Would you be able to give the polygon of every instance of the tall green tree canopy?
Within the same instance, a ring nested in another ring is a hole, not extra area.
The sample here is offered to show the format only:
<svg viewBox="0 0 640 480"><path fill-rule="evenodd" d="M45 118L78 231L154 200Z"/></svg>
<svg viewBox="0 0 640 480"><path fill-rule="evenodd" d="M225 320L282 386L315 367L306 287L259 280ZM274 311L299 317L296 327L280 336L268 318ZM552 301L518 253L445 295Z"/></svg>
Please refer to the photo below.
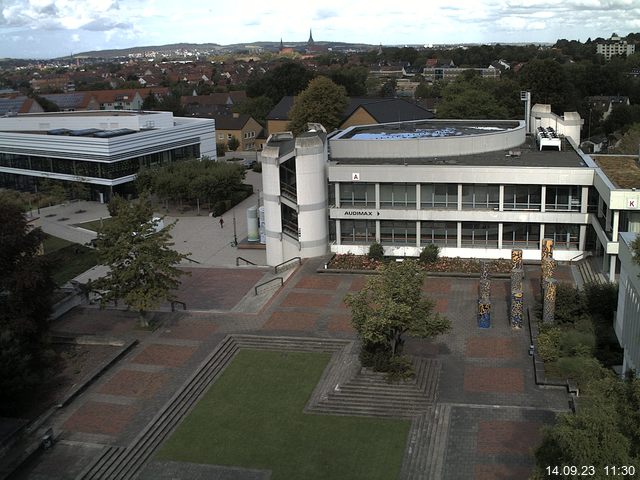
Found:
<svg viewBox="0 0 640 480"><path fill-rule="evenodd" d="M38 252L45 235L39 228L31 228L19 206L0 196L0 414L14 414L20 405L20 401L39 383L47 369L46 335L54 285L46 260Z"/></svg>
<svg viewBox="0 0 640 480"><path fill-rule="evenodd" d="M364 343L387 346L393 356L400 352L403 342L403 335L407 334L420 338L430 338L446 332L451 328L450 321L434 311L434 302L424 297L422 289L425 274L416 261L406 260L402 262L389 262L382 267L379 275L369 278L364 288L357 293L348 295L345 301L352 311L352 323Z"/></svg>
<svg viewBox="0 0 640 480"><path fill-rule="evenodd" d="M308 83L315 75L312 71L308 70L305 66L298 62L287 60L282 63L271 70L262 75L254 74L247 83L247 96L252 97L266 96L275 104L280 101L283 96L292 95L296 95L307 87Z"/></svg>
<svg viewBox="0 0 640 480"><path fill-rule="evenodd" d="M498 84L501 80L484 79L470 70L445 86L442 91L442 100L437 111L437 118L470 119L502 119L509 118L515 112L510 112L507 107L508 103L505 98L498 98L502 94ZM510 82L508 87L513 88ZM514 98L518 98L514 92Z"/></svg>
<svg viewBox="0 0 640 480"><path fill-rule="evenodd" d="M337 85L327 77L320 76L311 81L308 86L297 98L290 112L290 122L289 126L292 131L297 134L306 131L306 126L308 122L313 122L322 124L328 132L332 131L339 126L348 102L345 88Z"/></svg>
<svg viewBox="0 0 640 480"><path fill-rule="evenodd" d="M158 231L152 219L153 214L150 203L145 197L138 202L121 203L117 208L117 214L111 222L105 224L98 232L97 246L101 263L109 267L108 275L95 282L94 287L102 292L101 302L103 305L112 300L122 300L132 309L138 312L142 326L149 325L145 314L163 302L175 299L174 292L180 285L180 276L185 273L176 266L189 255L179 253L172 249L173 244L170 236L171 224Z"/></svg>

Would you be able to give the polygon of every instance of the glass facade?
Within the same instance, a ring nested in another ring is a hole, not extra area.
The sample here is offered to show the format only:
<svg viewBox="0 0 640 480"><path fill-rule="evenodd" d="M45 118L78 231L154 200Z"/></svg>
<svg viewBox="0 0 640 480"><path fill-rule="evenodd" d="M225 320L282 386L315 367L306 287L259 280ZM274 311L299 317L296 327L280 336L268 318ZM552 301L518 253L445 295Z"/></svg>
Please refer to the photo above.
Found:
<svg viewBox="0 0 640 480"><path fill-rule="evenodd" d="M504 185L504 197L503 210L524 210L541 211L541 186L531 185Z"/></svg>
<svg viewBox="0 0 640 480"><path fill-rule="evenodd" d="M579 246L579 225L561 224L545 224L544 236L553 240L555 249L564 250L577 250Z"/></svg>
<svg viewBox="0 0 640 480"><path fill-rule="evenodd" d="M380 240L383 245L405 245L416 246L416 221L380 221Z"/></svg>
<svg viewBox="0 0 640 480"><path fill-rule="evenodd" d="M580 211L581 201L581 187L575 186L546 186L546 200L545 209L548 211Z"/></svg>
<svg viewBox="0 0 640 480"><path fill-rule="evenodd" d="M376 225L375 221L359 220L341 220L341 243L346 244L369 244L375 242L376 236Z"/></svg>
<svg viewBox="0 0 640 480"><path fill-rule="evenodd" d="M421 196L420 200L422 209L450 209L457 210L458 206L458 184L421 184Z"/></svg>
<svg viewBox="0 0 640 480"><path fill-rule="evenodd" d="M384 183L380 185L380 208L400 208L404 209L409 208L416 209L416 184L406 183L388 184Z"/></svg>
<svg viewBox="0 0 640 480"><path fill-rule="evenodd" d="M349 206L368 207L375 208L376 204L375 193L375 184L359 183L342 183L340 186L340 203L341 207L351 207Z"/></svg>
<svg viewBox="0 0 640 480"><path fill-rule="evenodd" d="M420 244L425 245L433 243L440 246L455 247L457 246L457 222L426 222L422 221L420 225L421 230L420 239Z"/></svg>
<svg viewBox="0 0 640 480"><path fill-rule="evenodd" d="M200 157L200 145L193 145L156 153L113 162L99 162L27 155L19 155L7 153L0 153L0 166L43 172L64 174L85 177L91 177L109 179L116 179L137 173L141 166L152 166L170 163L187 159Z"/></svg>
<svg viewBox="0 0 640 480"><path fill-rule="evenodd" d="M503 248L509 248L516 247L520 248L537 249L539 248L540 234L540 224L522 223L505 223L503 226L502 240Z"/></svg>
<svg viewBox="0 0 640 480"><path fill-rule="evenodd" d="M497 248L498 244L498 223L479 223L463 222L462 225L462 238L461 236L462 247L487 248Z"/></svg>
<svg viewBox="0 0 640 480"><path fill-rule="evenodd" d="M499 185L475 184L463 184L462 189L462 210L470 209L498 210L499 206Z"/></svg>

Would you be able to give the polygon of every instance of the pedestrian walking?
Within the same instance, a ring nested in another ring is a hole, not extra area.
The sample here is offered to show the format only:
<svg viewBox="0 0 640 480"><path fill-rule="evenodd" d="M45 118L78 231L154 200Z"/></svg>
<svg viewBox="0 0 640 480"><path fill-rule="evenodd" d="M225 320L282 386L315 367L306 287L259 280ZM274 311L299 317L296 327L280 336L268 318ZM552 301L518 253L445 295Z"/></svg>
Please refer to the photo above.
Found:
<svg viewBox="0 0 640 480"><path fill-rule="evenodd" d="M224 221L222 217L221 217L219 221L221 229L222 227L223 229L224 223Z"/></svg>

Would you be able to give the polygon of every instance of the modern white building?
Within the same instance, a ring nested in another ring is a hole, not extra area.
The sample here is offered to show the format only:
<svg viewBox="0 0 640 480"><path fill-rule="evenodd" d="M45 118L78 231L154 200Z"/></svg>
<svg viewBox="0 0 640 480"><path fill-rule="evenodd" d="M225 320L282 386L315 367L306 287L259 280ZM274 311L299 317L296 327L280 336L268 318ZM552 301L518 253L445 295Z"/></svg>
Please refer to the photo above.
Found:
<svg viewBox="0 0 640 480"><path fill-rule="evenodd" d="M631 244L637 237L637 233L624 232L620 234L619 255L621 265L619 279L619 286L618 303L614 327L619 343L624 350L623 373L633 369L639 374L640 359L640 265L634 261L634 254L631 248Z"/></svg>
<svg viewBox="0 0 640 480"><path fill-rule="evenodd" d="M555 244L554 257L561 261L578 260L590 253L600 258L603 269L611 280L616 279L619 229L640 231L640 192L614 184L596 162L577 148L582 120L575 111L555 116L547 104L532 107L528 133L525 121L480 121L432 120L356 126L327 135L317 127L298 138L286 133L270 137L262 154L265 219L267 227L267 262L273 266L294 256L309 257L327 253L367 253L371 243L380 242L389 256L417 256L425 245L436 243L444 256L470 258L509 258L512 247L522 249L525 260L539 260L542 238L552 238Z"/></svg>
<svg viewBox="0 0 640 480"><path fill-rule="evenodd" d="M169 112L113 111L79 111L67 112L27 114L0 118L0 186L22 189L32 187L37 180L45 178L58 180L88 183L91 187L93 198L107 200L113 192L128 193L139 169L143 166L153 166L193 158L210 157L216 159L215 124L214 120L175 117Z"/></svg>
<svg viewBox="0 0 640 480"><path fill-rule="evenodd" d="M623 55L630 56L635 53L635 44L630 44L614 33L608 40L596 44L596 53L604 56L605 60L610 60L612 56L618 56Z"/></svg>

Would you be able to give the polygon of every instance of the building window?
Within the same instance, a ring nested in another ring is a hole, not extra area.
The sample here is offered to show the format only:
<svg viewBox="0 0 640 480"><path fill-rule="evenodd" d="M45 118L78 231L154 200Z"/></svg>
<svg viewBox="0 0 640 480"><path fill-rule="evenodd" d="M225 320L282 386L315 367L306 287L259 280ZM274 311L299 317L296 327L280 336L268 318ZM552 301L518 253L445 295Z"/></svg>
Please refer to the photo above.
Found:
<svg viewBox="0 0 640 480"><path fill-rule="evenodd" d="M233 135L231 134L227 134L227 140L230 141L233 137Z"/></svg>
<svg viewBox="0 0 640 480"><path fill-rule="evenodd" d="M506 185L504 188L504 201L503 210L531 210L540 211L541 205L541 187L532 185Z"/></svg>
<svg viewBox="0 0 640 480"><path fill-rule="evenodd" d="M375 242L376 234L376 226L375 221L361 220L340 220L341 224L341 244L370 244Z"/></svg>
<svg viewBox="0 0 640 480"><path fill-rule="evenodd" d="M484 248L497 248L498 232L498 223L474 223L462 222L462 237L461 239L463 247Z"/></svg>
<svg viewBox="0 0 640 480"><path fill-rule="evenodd" d="M357 206L362 206L374 208L376 204L375 199L375 184L359 183L340 183L340 204L342 208Z"/></svg>
<svg viewBox="0 0 640 480"><path fill-rule="evenodd" d="M219 134L218 137L219 140L224 140L224 134Z"/></svg>
<svg viewBox="0 0 640 480"><path fill-rule="evenodd" d="M462 209L470 209L497 210L499 207L499 185L475 184L462 185Z"/></svg>
<svg viewBox="0 0 640 480"><path fill-rule="evenodd" d="M380 184L380 208L415 208L416 204L416 184L410 184L399 183L395 184Z"/></svg>
<svg viewBox="0 0 640 480"><path fill-rule="evenodd" d="M546 186L546 203L545 207L547 211L561 210L564 211L580 211L581 203L581 187L577 186Z"/></svg>
<svg viewBox="0 0 640 480"><path fill-rule="evenodd" d="M284 204L281 204L282 228L283 233L287 234L297 240L298 240L299 236L298 221L298 215L296 210Z"/></svg>
<svg viewBox="0 0 640 480"><path fill-rule="evenodd" d="M416 221L380 221L380 237L382 245L416 245Z"/></svg>
<svg viewBox="0 0 640 480"><path fill-rule="evenodd" d="M422 246L427 245L432 243L440 246L457 247L457 222L421 222L421 227L420 243Z"/></svg>
<svg viewBox="0 0 640 480"><path fill-rule="evenodd" d="M520 223L516 223L514 224L503 224L503 230L502 239L504 248L508 248L515 247L536 249L539 248L540 232L540 224Z"/></svg>
<svg viewBox="0 0 640 480"><path fill-rule="evenodd" d="M457 209L458 205L458 184L423 184L420 186L421 190L421 209Z"/></svg>
<svg viewBox="0 0 640 480"><path fill-rule="evenodd" d="M561 224L545 224L544 236L553 240L555 249L564 250L577 250L579 246L579 225Z"/></svg>

